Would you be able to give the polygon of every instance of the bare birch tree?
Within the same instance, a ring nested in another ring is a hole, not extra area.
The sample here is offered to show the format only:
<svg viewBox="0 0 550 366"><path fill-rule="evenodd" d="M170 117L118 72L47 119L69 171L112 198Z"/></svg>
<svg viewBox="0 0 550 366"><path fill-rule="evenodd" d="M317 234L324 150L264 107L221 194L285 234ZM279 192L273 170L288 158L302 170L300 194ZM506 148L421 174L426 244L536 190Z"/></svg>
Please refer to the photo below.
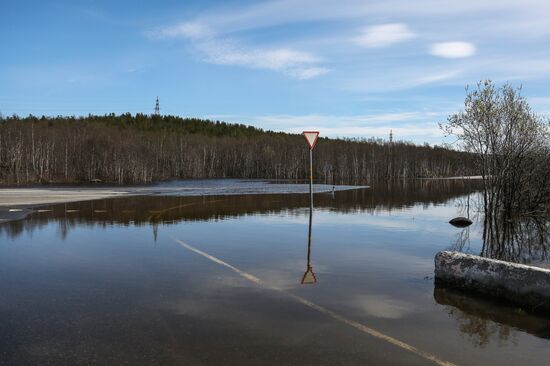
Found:
<svg viewBox="0 0 550 366"><path fill-rule="evenodd" d="M513 88L509 83L498 87L490 81L483 81L473 90L468 90L464 105L464 110L449 117L447 124L441 126L448 135L456 136L463 150L473 153L484 180L484 209L486 214L499 212L529 214L540 214L547 213L550 205L550 161L549 128L547 120L533 113L527 101L521 94L521 88Z"/></svg>

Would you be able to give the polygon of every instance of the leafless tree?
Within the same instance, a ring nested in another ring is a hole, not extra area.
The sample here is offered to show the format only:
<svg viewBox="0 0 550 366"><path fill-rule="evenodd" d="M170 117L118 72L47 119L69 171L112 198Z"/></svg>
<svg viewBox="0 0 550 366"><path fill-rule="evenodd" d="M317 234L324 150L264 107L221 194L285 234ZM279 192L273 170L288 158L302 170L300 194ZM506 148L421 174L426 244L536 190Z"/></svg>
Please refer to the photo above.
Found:
<svg viewBox="0 0 550 366"><path fill-rule="evenodd" d="M484 180L484 210L487 216L499 213L512 214L544 214L549 212L550 200L550 159L549 128L547 120L533 113L525 98L521 94L521 88L516 89L508 84L498 87L490 81L479 82L476 89L468 91L465 101L464 110L449 117L447 124L441 126L446 133L457 137L465 151L473 153Z"/></svg>

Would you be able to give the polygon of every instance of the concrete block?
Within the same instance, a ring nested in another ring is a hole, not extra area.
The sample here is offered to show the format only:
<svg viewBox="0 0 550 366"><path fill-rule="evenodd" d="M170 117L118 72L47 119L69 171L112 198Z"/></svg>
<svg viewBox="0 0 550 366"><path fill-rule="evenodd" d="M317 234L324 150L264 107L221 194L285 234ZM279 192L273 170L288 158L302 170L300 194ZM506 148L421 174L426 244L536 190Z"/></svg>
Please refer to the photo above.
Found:
<svg viewBox="0 0 550 366"><path fill-rule="evenodd" d="M494 299L501 299L523 307L529 310L545 312L550 311L550 270L526 265L507 262L457 252L443 251L437 254L435 258L435 280L437 285L445 285L475 292Z"/></svg>

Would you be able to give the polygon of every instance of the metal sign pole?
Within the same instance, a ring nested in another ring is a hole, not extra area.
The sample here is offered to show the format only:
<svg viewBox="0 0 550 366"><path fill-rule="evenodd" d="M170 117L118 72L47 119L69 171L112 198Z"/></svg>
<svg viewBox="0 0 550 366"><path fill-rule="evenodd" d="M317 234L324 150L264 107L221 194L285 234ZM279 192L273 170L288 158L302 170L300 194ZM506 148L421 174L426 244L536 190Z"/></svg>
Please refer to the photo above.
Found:
<svg viewBox="0 0 550 366"><path fill-rule="evenodd" d="M313 149L310 149L309 153L310 153L310 195L310 209L312 212L313 208L313 186L312 188L313 182L313 170L312 163L313 165L312 157Z"/></svg>
<svg viewBox="0 0 550 366"><path fill-rule="evenodd" d="M311 246L312 226L313 204L313 191L312 184L313 186L312 163L312 149L310 149L310 203L309 224L308 245L308 268L310 265L310 250Z"/></svg>
<svg viewBox="0 0 550 366"><path fill-rule="evenodd" d="M309 148L309 169L310 183L309 187L310 197L310 205L311 211L313 208L313 150L315 147L318 138L319 132L317 131L304 131L303 134L308 144Z"/></svg>
<svg viewBox="0 0 550 366"><path fill-rule="evenodd" d="M304 136L308 142L309 148L309 164L310 162L309 171L310 180L309 184L310 202L309 221L308 236L307 259L307 264L306 271L303 276L301 282L303 284L313 284L317 282L311 263L311 252L312 230L313 202L313 150L316 144L318 135L318 131L304 131Z"/></svg>

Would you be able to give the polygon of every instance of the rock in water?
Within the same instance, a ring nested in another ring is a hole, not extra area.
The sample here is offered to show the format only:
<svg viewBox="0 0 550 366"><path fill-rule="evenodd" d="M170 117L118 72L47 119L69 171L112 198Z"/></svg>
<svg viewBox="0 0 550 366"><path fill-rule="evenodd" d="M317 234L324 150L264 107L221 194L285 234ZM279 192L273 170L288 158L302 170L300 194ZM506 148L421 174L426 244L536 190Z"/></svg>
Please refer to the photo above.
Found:
<svg viewBox="0 0 550 366"><path fill-rule="evenodd" d="M472 221L469 219L465 217L457 217L452 219L448 222L452 225L456 227L466 227L472 224Z"/></svg>

